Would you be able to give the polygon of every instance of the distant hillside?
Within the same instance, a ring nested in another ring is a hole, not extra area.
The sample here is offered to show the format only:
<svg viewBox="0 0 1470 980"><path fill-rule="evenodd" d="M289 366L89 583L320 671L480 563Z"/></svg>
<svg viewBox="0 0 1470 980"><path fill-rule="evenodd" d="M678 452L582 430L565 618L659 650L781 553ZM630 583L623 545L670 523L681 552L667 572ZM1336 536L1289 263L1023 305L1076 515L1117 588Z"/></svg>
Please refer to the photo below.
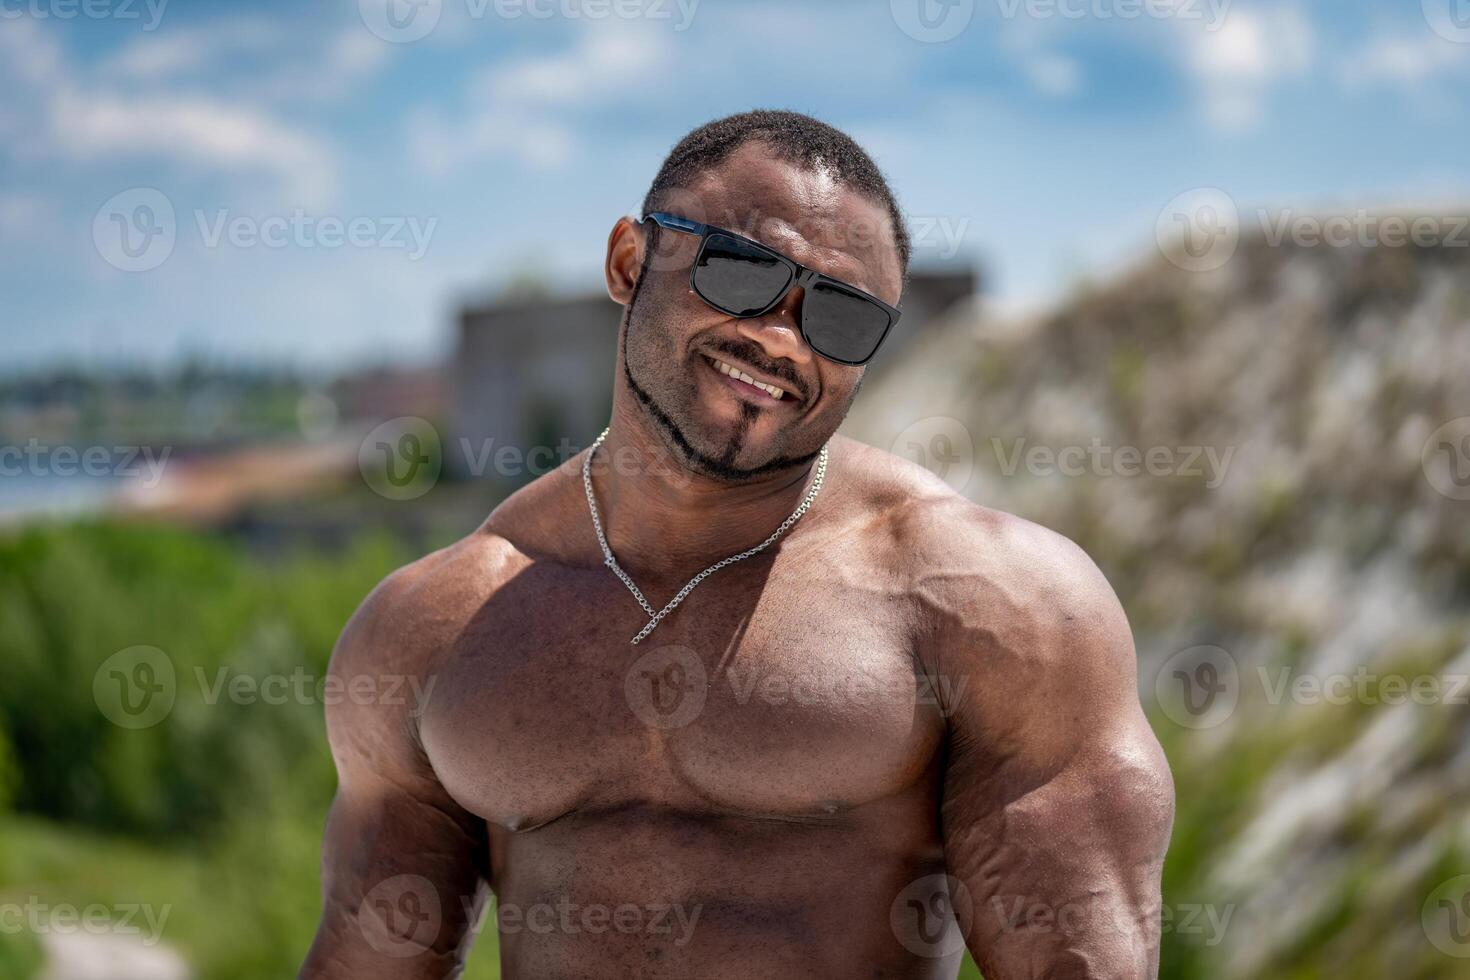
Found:
<svg viewBox="0 0 1470 980"><path fill-rule="evenodd" d="M1139 642L1141 690L1179 781L1180 813L1166 878L1165 977L1470 977L1470 897L1470 799L1470 573L1470 472L1470 256L1467 247L1279 247L1249 236L1223 269L1192 274L1157 256L1115 281L1085 288L1054 312L1022 323L963 313L862 394L844 432L930 465L976 501L1034 519L1077 540L1101 565L1125 602Z"/></svg>

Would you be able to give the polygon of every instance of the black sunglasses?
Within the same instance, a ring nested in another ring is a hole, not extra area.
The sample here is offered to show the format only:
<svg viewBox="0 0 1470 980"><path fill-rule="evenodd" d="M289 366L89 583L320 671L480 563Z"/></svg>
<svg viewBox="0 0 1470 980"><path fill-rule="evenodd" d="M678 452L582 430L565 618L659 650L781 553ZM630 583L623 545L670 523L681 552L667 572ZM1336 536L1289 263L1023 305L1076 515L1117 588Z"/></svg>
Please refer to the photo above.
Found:
<svg viewBox="0 0 1470 980"><path fill-rule="evenodd" d="M735 233L665 212L653 212L644 217L664 229L701 236L699 251L690 271L690 286L709 306L740 319L760 316L772 309L797 284L804 290L800 321L801 336L814 352L830 360L849 365L862 365L872 358L900 315L900 310L851 285L809 269L765 245Z"/></svg>

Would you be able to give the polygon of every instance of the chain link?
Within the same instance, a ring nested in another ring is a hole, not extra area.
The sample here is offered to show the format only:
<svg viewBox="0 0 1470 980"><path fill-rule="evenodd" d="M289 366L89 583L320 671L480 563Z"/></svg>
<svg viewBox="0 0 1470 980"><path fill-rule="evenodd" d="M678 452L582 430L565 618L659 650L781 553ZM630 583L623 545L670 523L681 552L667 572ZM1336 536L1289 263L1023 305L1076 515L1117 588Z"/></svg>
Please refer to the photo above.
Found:
<svg viewBox="0 0 1470 980"><path fill-rule="evenodd" d="M688 582L661 610L655 610L629 576L616 561L606 538L595 499L590 474L590 466L593 455L604 441L610 429L604 429L590 447L584 459L582 470L583 482L596 535L604 556L604 563L623 583L651 619L630 642L635 645L647 636L698 584L715 571L759 553L778 539L805 514L815 499L823 484L828 460L828 449L825 444L819 453L812 484L797 509L763 542L741 553L727 557L705 569Z"/></svg>

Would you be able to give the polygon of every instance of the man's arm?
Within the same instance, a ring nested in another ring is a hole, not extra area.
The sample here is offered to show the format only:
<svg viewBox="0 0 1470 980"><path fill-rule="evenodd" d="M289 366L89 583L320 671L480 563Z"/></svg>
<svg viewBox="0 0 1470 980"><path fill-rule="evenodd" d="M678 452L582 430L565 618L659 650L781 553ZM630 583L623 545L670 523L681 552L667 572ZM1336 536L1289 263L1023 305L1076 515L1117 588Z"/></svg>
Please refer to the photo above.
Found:
<svg viewBox="0 0 1470 980"><path fill-rule="evenodd" d="M951 695L941 815L946 864L965 941L988 980L1153 978L1158 971L1161 871L1173 819L1173 786L1166 760L1140 709L1132 635L1115 595L1093 563L1070 541L1026 522L986 512L977 520L972 514L965 546L983 549L983 558L960 560L969 570L934 577L929 593L945 607L930 665Z"/></svg>
<svg viewBox="0 0 1470 980"><path fill-rule="evenodd" d="M448 640L451 618L436 614L433 604L443 598L420 586L438 556L432 556L391 576L363 603L340 637L328 672L336 693L326 708L328 734L338 774L338 790L329 814L323 850L323 916L300 976L304 980L424 980L458 975L489 876L485 827L446 793L433 772L418 739L419 698L432 690L432 651Z"/></svg>

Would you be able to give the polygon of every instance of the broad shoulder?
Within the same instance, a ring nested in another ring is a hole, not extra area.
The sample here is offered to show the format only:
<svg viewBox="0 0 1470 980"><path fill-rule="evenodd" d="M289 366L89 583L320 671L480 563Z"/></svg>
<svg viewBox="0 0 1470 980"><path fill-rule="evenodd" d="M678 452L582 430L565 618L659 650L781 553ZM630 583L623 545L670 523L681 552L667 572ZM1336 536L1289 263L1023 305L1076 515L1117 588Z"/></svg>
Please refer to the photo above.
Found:
<svg viewBox="0 0 1470 980"><path fill-rule="evenodd" d="M448 648L465 624L514 570L518 556L515 547L503 537L483 527L448 546L420 558L391 573L369 593L344 628L332 656L332 671L337 674L390 673L399 676L424 676L434 671L438 654Z"/></svg>
<svg viewBox="0 0 1470 980"><path fill-rule="evenodd" d="M581 528L587 517L575 507L580 501L580 455L541 476L502 501L473 533L392 573L369 594L345 628L333 656L333 669L348 668L426 674L436 666L438 656L447 651L465 626L501 586L529 564L539 560L573 562L580 539L568 530ZM591 535L590 522L580 533Z"/></svg>
<svg viewBox="0 0 1470 980"><path fill-rule="evenodd" d="M1075 673L1104 672L1134 680L1132 637L1117 597L1099 568L1081 548L1061 534L1020 517L986 507L964 498L925 468L877 449L854 444L848 455L849 465L862 468L890 559L900 568L919 620L916 627L927 653L951 661L962 660L978 667L1012 666L1024 673L1059 668Z"/></svg>

